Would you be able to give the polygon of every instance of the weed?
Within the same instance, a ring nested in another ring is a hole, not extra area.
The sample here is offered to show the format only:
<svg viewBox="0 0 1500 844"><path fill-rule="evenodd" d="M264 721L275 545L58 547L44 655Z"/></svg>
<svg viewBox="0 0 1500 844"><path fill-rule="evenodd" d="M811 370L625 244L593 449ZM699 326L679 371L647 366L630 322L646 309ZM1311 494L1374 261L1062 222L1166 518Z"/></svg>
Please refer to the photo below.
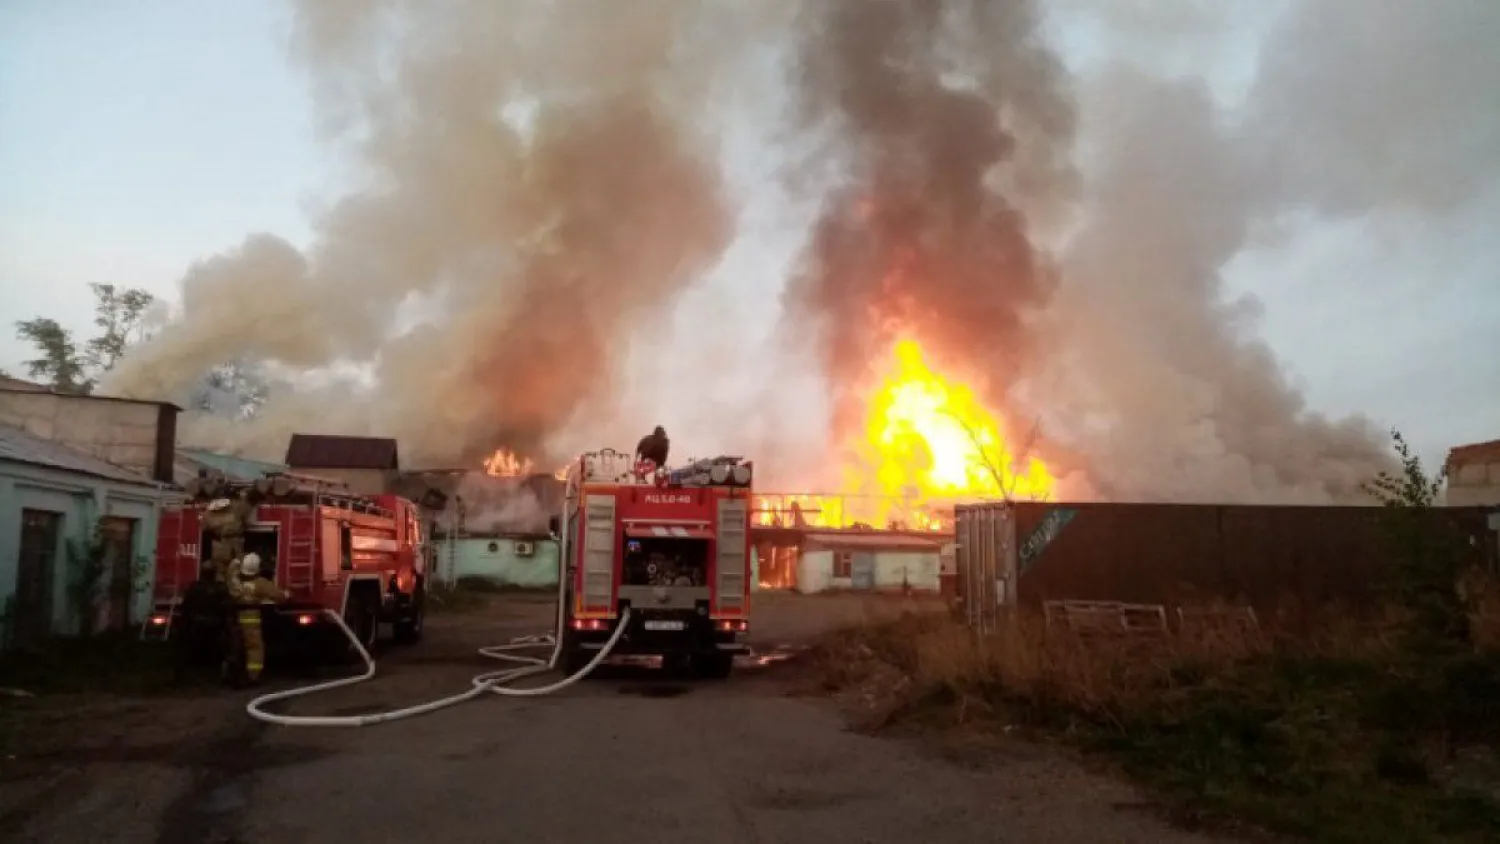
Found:
<svg viewBox="0 0 1500 844"><path fill-rule="evenodd" d="M1455 774L1459 757L1500 754L1500 582L1464 567L1433 506L1442 482L1429 480L1397 434L1403 473L1382 477L1371 487L1385 505L1393 562L1386 574L1389 610L1381 615L1297 613L1293 624L1248 625L1225 607L1186 607L1173 635L1084 637L1047 626L1042 616L1016 611L991 634L981 634L948 617L911 616L838 633L813 652L826 688L882 697L869 727L901 719L949 727L985 724L1031 728L1113 758L1127 774L1171 797L1195 820L1247 820L1279 833L1332 842L1500 841L1500 775L1480 781Z"/></svg>

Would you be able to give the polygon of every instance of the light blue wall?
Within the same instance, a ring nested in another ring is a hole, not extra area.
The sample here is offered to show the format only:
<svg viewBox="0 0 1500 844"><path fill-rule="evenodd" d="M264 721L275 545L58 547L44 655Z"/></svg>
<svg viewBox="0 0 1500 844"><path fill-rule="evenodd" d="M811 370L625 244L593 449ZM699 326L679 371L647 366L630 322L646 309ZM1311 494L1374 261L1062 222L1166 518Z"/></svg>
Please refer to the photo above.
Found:
<svg viewBox="0 0 1500 844"><path fill-rule="evenodd" d="M466 537L450 541L440 537L436 543L438 580L445 582L466 577L483 577L498 584L527 588L553 588L557 586L559 549L556 541L547 538L529 539ZM529 542L535 551L531 556L520 556L515 553L516 542Z"/></svg>
<svg viewBox="0 0 1500 844"><path fill-rule="evenodd" d="M901 588L904 582L914 590L935 591L939 589L939 551L907 551L879 550L872 552L876 590L893 590ZM834 576L835 552L827 550L811 550L802 552L798 571L797 592L812 593L828 590L853 588L853 578Z"/></svg>
<svg viewBox="0 0 1500 844"><path fill-rule="evenodd" d="M77 632L78 620L73 615L67 595L69 576L66 548L68 540L87 540L100 515L136 519L133 556L150 558L154 556L162 494L152 487L123 484L79 474L0 460L0 609L15 594L19 561L21 510L36 509L63 514L63 523L55 558L53 592L53 630L57 633ZM152 584L147 582L133 599L131 623L137 623L148 613Z"/></svg>

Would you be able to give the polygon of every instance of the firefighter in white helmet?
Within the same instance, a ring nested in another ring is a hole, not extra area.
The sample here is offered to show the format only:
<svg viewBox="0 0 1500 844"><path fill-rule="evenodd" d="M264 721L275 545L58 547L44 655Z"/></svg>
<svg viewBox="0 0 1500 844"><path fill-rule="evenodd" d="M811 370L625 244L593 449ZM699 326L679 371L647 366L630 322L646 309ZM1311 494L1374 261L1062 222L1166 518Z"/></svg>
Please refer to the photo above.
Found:
<svg viewBox="0 0 1500 844"><path fill-rule="evenodd" d="M245 679L250 683L257 683L264 668L265 646L262 631L262 605L275 603L286 600L288 595L268 577L261 572L261 558L253 552L245 554L240 563L230 590L238 607L237 614Z"/></svg>

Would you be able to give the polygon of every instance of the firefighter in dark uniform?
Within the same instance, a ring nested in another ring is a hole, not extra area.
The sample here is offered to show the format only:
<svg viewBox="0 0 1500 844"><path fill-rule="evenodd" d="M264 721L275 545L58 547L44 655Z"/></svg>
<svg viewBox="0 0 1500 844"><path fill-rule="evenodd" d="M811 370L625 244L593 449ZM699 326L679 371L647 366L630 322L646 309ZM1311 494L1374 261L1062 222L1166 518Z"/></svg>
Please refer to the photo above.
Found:
<svg viewBox="0 0 1500 844"><path fill-rule="evenodd" d="M663 427L658 425L652 433L642 438L637 445L636 454L636 461L651 461L658 468L665 467L669 453L670 442Z"/></svg>
<svg viewBox="0 0 1500 844"><path fill-rule="evenodd" d="M199 577L186 591L179 608L182 627L180 635L176 637L177 651L176 678L180 680L186 669L203 667L221 662L227 652L230 640L229 631L231 603L227 586L219 576L219 568L210 560L202 565Z"/></svg>

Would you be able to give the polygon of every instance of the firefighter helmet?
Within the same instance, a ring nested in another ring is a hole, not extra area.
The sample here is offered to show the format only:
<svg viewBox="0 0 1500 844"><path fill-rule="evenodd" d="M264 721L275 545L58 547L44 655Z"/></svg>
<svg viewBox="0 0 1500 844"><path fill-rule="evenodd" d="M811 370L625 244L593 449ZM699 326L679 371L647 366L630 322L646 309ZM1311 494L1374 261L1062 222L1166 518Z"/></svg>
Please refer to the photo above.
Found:
<svg viewBox="0 0 1500 844"><path fill-rule="evenodd" d="M240 566L242 576L249 577L253 577L259 574L261 561L260 556L252 552L244 555Z"/></svg>

